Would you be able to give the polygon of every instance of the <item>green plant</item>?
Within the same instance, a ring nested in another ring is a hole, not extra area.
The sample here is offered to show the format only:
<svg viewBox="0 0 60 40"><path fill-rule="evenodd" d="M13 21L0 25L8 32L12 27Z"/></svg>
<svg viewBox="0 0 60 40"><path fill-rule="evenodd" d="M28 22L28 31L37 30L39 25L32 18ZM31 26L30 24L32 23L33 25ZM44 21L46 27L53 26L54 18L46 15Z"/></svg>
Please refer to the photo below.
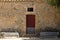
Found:
<svg viewBox="0 0 60 40"><path fill-rule="evenodd" d="M59 9L60 5L60 0L47 0L48 4L52 5L53 6L57 6Z"/></svg>

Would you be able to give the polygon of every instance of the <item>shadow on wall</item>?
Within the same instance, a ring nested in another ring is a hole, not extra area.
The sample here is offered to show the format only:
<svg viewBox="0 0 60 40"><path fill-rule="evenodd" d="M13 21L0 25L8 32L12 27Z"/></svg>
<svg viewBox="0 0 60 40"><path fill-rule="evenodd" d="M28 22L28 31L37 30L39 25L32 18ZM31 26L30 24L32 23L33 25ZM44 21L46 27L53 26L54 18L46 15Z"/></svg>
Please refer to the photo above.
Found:
<svg viewBox="0 0 60 40"><path fill-rule="evenodd" d="M45 29L40 29L40 31L49 32L57 32L59 30L57 28L47 27L43 28Z"/></svg>
<svg viewBox="0 0 60 40"><path fill-rule="evenodd" d="M20 35L21 30L18 30L18 27L17 29L15 28L2 28L0 31L1 32L18 32Z"/></svg>

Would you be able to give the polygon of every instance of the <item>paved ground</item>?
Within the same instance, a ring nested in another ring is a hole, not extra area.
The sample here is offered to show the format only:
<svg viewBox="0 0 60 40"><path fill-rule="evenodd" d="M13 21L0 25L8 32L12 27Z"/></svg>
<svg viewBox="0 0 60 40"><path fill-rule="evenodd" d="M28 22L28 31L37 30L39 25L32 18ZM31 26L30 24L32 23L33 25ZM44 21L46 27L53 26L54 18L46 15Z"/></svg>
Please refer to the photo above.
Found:
<svg viewBox="0 0 60 40"><path fill-rule="evenodd" d="M60 40L60 38L2 38L4 39L0 39L1 40Z"/></svg>

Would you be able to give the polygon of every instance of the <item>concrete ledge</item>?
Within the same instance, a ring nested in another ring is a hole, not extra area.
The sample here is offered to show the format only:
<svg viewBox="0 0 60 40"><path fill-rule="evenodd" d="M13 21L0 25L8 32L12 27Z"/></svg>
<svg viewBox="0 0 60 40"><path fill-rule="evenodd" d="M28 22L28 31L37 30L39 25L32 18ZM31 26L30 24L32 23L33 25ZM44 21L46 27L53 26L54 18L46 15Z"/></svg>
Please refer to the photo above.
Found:
<svg viewBox="0 0 60 40"><path fill-rule="evenodd" d="M40 32L40 37L45 38L57 38L59 34L59 32Z"/></svg>

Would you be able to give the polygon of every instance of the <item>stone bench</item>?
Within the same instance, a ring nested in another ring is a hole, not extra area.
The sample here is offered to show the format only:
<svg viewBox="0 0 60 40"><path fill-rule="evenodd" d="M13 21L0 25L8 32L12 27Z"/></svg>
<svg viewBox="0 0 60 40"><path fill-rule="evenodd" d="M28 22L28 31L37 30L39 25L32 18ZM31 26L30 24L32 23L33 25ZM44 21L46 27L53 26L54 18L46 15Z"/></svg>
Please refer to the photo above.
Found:
<svg viewBox="0 0 60 40"><path fill-rule="evenodd" d="M1 34L2 34L4 38L18 38L19 37L19 33L17 32L1 32Z"/></svg>
<svg viewBox="0 0 60 40"><path fill-rule="evenodd" d="M40 32L40 37L45 38L54 38L52 37L57 38L59 34L59 33L60 32Z"/></svg>

